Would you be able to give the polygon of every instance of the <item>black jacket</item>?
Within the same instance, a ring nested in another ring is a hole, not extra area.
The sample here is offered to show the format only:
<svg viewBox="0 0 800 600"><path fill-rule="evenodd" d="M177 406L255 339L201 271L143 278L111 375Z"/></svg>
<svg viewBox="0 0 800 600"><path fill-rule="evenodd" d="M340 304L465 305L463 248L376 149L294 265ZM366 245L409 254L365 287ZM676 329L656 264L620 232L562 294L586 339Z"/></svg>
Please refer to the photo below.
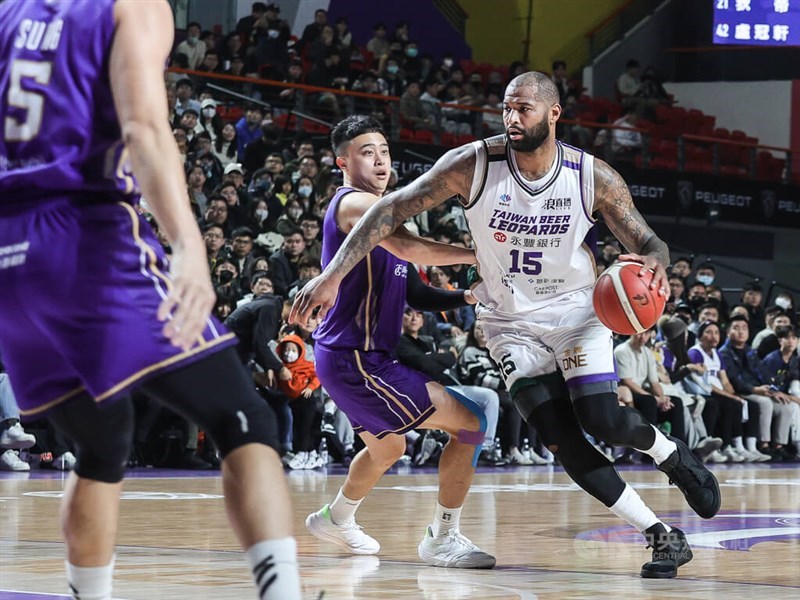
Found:
<svg viewBox="0 0 800 600"><path fill-rule="evenodd" d="M446 371L455 365L457 358L449 351L441 353L435 351L432 339L425 336L414 338L404 333L395 348L395 352L401 364L408 366L427 375L442 385L460 385L453 375Z"/></svg>
<svg viewBox="0 0 800 600"><path fill-rule="evenodd" d="M247 362L252 357L265 370L279 371L283 365L270 347L270 342L277 339L280 326L283 304L281 298L271 294L264 294L233 311L223 323L231 331L236 334L239 340L238 351L243 362Z"/></svg>

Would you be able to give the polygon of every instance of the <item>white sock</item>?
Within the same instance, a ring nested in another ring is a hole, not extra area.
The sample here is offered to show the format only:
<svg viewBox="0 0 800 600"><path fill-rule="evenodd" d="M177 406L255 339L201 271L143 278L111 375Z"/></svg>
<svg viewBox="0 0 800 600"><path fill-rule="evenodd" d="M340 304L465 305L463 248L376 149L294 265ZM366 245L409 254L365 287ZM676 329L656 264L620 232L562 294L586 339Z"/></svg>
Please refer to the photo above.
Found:
<svg viewBox="0 0 800 600"><path fill-rule="evenodd" d="M677 448L676 444L665 436L661 431L654 427L655 435L655 440L653 446L648 449L636 449L652 457L654 461L657 465L665 461Z"/></svg>
<svg viewBox="0 0 800 600"><path fill-rule="evenodd" d="M340 524L354 520L355 514L363 499L355 500L350 499L345 496L341 487L334 501L330 506L330 513L332 521L336 524Z"/></svg>
<svg viewBox="0 0 800 600"><path fill-rule="evenodd" d="M292 536L280 539L272 539L256 543L245 552L246 561L253 575L256 586L259 592L259 600L301 600L301 590L296 551L296 541Z"/></svg>
<svg viewBox="0 0 800 600"><path fill-rule="evenodd" d="M661 522L633 489L630 485L626 484L625 488L620 497L609 509L613 513L627 522L641 532L656 524ZM663 523L661 524L669 531L672 529L667 525Z"/></svg>
<svg viewBox="0 0 800 600"><path fill-rule="evenodd" d="M432 532L435 537L446 534L452 530L458 531L462 507L454 508L446 508L437 502L434 520L431 525Z"/></svg>
<svg viewBox="0 0 800 600"><path fill-rule="evenodd" d="M741 436L737 436L732 439L733 444L731 445L738 451L743 451L744 449Z"/></svg>
<svg viewBox="0 0 800 600"><path fill-rule="evenodd" d="M745 440L746 447L748 451L752 452L757 451L756 444L756 438L751 436L752 437L747 437Z"/></svg>
<svg viewBox="0 0 800 600"><path fill-rule="evenodd" d="M67 561L66 566L67 576L72 598L84 600L111 600L112 584L115 556L111 561L108 565L99 567L80 567L73 565Z"/></svg>

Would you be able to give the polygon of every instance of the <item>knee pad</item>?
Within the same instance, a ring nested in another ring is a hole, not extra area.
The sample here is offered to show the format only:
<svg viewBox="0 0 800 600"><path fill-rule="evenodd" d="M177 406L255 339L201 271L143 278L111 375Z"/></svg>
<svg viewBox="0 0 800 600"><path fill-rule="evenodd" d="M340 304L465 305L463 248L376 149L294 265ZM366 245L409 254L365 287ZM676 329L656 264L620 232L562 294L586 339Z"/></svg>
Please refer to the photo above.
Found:
<svg viewBox="0 0 800 600"><path fill-rule="evenodd" d="M554 453L565 470L576 483L607 506L612 506L624 490L624 484L609 461L589 443L580 427L572 406L568 398L562 396L559 400L550 400L539 405L529 417L528 422L534 426L545 445Z"/></svg>
<svg viewBox="0 0 800 600"><path fill-rule="evenodd" d="M642 448L650 447L645 441L653 437L653 428L637 410L619 406L616 394L605 393L578 398L574 403L575 412L583 429L598 440L612 445Z"/></svg>
<svg viewBox="0 0 800 600"><path fill-rule="evenodd" d="M569 398L569 391L561 373L555 372L532 378L522 378L516 381L510 390L510 394L517 409L526 422L537 407L548 401Z"/></svg>
<svg viewBox="0 0 800 600"><path fill-rule="evenodd" d="M478 418L479 425L477 431L472 431L464 429L460 429L457 434L457 440L462 444L475 446L475 451L473 457L472 466L476 468L482 445L486 437L487 423L486 415L483 410L473 401L451 387L445 387L449 394Z"/></svg>
<svg viewBox="0 0 800 600"><path fill-rule="evenodd" d="M246 400L237 407L218 416L208 428L208 432L216 444L222 459L234 450L249 443L261 443L279 451L276 416L272 409L253 390Z"/></svg>
<svg viewBox="0 0 800 600"><path fill-rule="evenodd" d="M120 482L123 478L131 450L134 427L134 413L132 404L128 398L122 398L106 406L98 407L91 398L78 398L51 414L50 421L75 444L76 464L74 470L79 477L111 484Z"/></svg>

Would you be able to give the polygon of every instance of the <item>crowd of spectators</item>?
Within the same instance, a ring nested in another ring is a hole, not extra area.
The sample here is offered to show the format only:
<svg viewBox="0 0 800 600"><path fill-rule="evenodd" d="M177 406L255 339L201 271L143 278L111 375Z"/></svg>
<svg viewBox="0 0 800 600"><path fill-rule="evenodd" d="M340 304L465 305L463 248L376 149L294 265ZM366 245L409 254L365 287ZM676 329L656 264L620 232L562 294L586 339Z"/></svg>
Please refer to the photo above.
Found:
<svg viewBox="0 0 800 600"><path fill-rule="evenodd" d="M282 89L275 104L249 104L235 120L224 119L219 97L199 79L169 73L165 82L170 121L181 156L191 205L204 239L217 302L213 312L240 338L240 357L252 372L255 386L278 416L281 448L288 469L316 469L333 460L347 465L359 445L351 425L316 379L312 333L315 323L300 327L287 324L287 315L296 291L321 271L322 218L342 177L326 139L303 134L286 140L277 124L281 101L293 102L294 89ZM715 281L715 265L703 262L693 271L691 258L676 258L669 274L671 296L659 327L619 342L615 353L621 381L619 400L637 407L654 424L687 441L698 454L711 461L796 460L800 438L800 373L797 351L797 308L792 297L783 291L765 309L761 287L755 282L744 286L738 303L729 307ZM252 14L240 21L232 34L218 37L192 22L175 50L173 63L209 73L245 74L399 96L404 123L416 130L439 128L457 135L474 132L468 106L498 108L504 83L525 68L516 63L506 72L464 73L450 55L437 64L415 44L408 23L399 23L390 36L385 24L378 24L364 49L355 46L344 18L330 26L325 10L319 10L293 46L277 5L254 4ZM550 464L554 458L515 410L471 306L436 314L405 310L398 359L476 399L492 417L481 455L481 465ZM143 397L136 396L135 451L130 463L205 469L220 465L214 449L198 428ZM415 218L407 227L421 235L469 247L472 243L460 205L453 200ZM10 385L0 377L0 469L24 470L17 451L34 443L12 408ZM75 463L68 444L43 421L25 425L37 435L33 451L54 467L68 469ZM409 432L407 461L422 465L436 460L443 445L442 433ZM413 266L422 282L439 288L464 289L467 285L466 268ZM581 93L568 79L564 62L553 64L553 77L567 111ZM333 93L309 98L318 109L337 119L345 107ZM597 258L599 272L622 251L615 239L606 239ZM631 449L600 449L621 462L643 459ZM384 116L384 106L362 98L354 109ZM632 125L643 109L632 101L624 118ZM501 121L484 118L492 133L503 130ZM615 133L613 142L624 149L630 143ZM388 191L404 184L394 173ZM170 245L150 219L167 253ZM628 90L630 82L621 78L619 91ZM147 216L146 197L139 208Z"/></svg>

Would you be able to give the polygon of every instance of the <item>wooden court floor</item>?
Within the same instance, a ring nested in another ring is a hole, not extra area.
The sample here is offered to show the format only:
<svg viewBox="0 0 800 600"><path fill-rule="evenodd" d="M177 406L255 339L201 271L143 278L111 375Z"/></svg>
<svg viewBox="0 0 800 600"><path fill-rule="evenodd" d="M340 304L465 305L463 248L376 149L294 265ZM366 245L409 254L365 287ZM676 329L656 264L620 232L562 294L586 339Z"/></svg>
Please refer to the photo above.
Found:
<svg viewBox="0 0 800 600"><path fill-rule="evenodd" d="M686 530L696 557L672 580L640 580L639 566L650 557L640 536L575 486L561 470L541 466L478 472L462 516L462 531L499 560L493 571L450 570L421 565L415 551L436 502L436 472L402 469L386 476L360 509L357 519L383 546L378 556L351 557L309 535L302 524L306 514L332 499L343 480L342 471L289 473L305 597L326 600L415 598L429 600L493 599L645 598L800 599L800 466L721 465L714 467L723 490L722 514L708 522L691 514L679 492L658 472L646 467L625 469L623 475L665 521ZM115 578L115 598L151 600L187 598L244 599L256 597L224 517L219 476L144 470L132 473L126 484ZM45 600L64 596L63 551L57 527L58 499L64 486L61 474L34 471L32 475L0 473L0 600Z"/></svg>

